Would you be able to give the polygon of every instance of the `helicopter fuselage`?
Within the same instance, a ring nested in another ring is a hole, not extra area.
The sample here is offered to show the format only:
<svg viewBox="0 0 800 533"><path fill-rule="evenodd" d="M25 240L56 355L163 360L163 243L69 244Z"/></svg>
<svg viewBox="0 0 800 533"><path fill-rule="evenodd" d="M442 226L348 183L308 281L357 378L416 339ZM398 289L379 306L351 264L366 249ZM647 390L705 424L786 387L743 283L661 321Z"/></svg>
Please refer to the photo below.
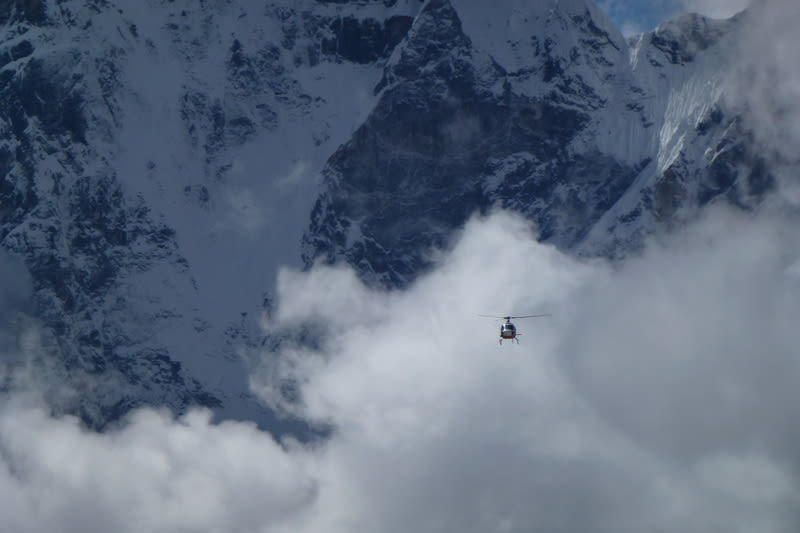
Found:
<svg viewBox="0 0 800 533"><path fill-rule="evenodd" d="M550 314L539 314L535 315L529 315L513 316L509 315L503 317L491 315L479 315L479 316L488 318L503 319L504 321L500 327L500 336L499 343L502 344L503 339L515 341L518 345L519 341L518 336L521 335L517 330L515 326L511 321L512 318L532 318L550 316Z"/></svg>
<svg viewBox="0 0 800 533"><path fill-rule="evenodd" d="M500 335L501 339L515 339L517 335L516 328L514 324L508 321L501 325L500 331Z"/></svg>

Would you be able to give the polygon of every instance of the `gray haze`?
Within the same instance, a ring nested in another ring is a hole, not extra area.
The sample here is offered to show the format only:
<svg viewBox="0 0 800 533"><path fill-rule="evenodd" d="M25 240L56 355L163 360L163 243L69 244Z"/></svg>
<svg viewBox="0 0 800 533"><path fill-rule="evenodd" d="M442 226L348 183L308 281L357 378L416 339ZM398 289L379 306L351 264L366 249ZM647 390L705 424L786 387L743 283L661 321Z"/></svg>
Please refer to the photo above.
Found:
<svg viewBox="0 0 800 533"><path fill-rule="evenodd" d="M743 37L737 41L733 51L735 55L727 85L726 98L745 113L746 125L755 130L756 138L763 150L779 162L796 164L799 160L797 147L800 142L800 66L796 56L798 44L797 29L800 22L800 4L791 0L762 0L754 3L743 19ZM793 188L793 184L784 180L783 185Z"/></svg>

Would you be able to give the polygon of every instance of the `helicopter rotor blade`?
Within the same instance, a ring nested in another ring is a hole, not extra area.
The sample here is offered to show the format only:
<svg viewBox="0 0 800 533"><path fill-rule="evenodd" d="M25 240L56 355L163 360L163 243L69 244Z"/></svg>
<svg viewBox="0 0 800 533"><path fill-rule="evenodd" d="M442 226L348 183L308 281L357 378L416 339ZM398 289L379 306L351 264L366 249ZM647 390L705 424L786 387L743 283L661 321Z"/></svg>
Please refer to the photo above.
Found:
<svg viewBox="0 0 800 533"><path fill-rule="evenodd" d="M478 314L477 316L481 317L490 318L509 320L514 319L525 318L546 317L553 316L549 313L547 314L521 315L522 316L504 316L488 315Z"/></svg>

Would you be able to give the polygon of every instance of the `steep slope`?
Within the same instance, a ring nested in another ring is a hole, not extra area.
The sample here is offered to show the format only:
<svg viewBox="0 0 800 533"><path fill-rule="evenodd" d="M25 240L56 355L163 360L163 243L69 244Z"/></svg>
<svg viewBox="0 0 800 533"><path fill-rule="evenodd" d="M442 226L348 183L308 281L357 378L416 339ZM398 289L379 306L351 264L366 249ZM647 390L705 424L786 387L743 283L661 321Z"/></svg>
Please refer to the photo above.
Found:
<svg viewBox="0 0 800 533"><path fill-rule="evenodd" d="M645 138L653 157L651 163L614 206L595 227L580 248L584 253L618 255L640 245L643 238L691 220L704 206L716 201L726 201L747 209L755 207L775 184L767 160L760 154L751 129L742 117L742 109L726 97L725 82L735 44L742 30L742 15L719 22L692 13L662 24L655 30L635 38L631 43L631 63L641 96L636 105L650 121L649 134Z"/></svg>
<svg viewBox="0 0 800 533"><path fill-rule="evenodd" d="M382 66L407 30L420 3L408 1L381 4L278 1L256 6L249 2L210 3L193 1L117 3L76 1L4 3L0 36L0 116L4 133L0 154L4 178L0 187L0 240L4 248L23 259L33 279L34 313L42 322L45 355L39 359L41 381L67 383L75 390L51 399L59 409L79 413L91 425L102 426L140 404L164 405L179 411L192 404L212 407L221 415L253 419L279 430L282 426L247 391L247 347L258 342L258 320L268 302L277 266L298 262L300 237L316 192L316 174L331 152L350 135L372 104L371 88L380 78Z"/></svg>
<svg viewBox="0 0 800 533"><path fill-rule="evenodd" d="M305 242L304 257L307 265L324 256L331 262L342 256L368 277L391 286L403 286L430 263L429 249L446 245L449 235L473 213L497 205L523 212L540 226L542 238L568 247L579 241L621 194L647 162L643 149L606 150L618 135L608 123L607 115L626 122L628 140L638 138L645 121L637 110L623 105L632 100L626 43L592 1L541 2L524 6L509 1L488 8L474 2L427 1L409 34L387 65L380 86L380 98L373 112L348 143L333 156L324 170L327 188L315 206Z"/></svg>

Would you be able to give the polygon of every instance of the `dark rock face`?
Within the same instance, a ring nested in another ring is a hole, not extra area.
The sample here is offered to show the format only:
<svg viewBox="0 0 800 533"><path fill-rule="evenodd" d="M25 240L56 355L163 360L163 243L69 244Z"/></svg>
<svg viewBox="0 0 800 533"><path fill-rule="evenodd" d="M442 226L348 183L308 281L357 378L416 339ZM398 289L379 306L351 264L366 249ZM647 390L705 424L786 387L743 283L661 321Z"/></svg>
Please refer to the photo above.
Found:
<svg viewBox="0 0 800 533"><path fill-rule="evenodd" d="M16 69L8 66L2 73L4 83L0 87L0 118L6 131L6 137L20 140L24 143L29 142L26 131L32 119L36 120L37 124L48 136L55 137L66 135L74 142L85 143L86 121L83 115L82 80L80 75L71 72L80 59L75 54L67 53L56 62L46 62L42 60L29 58L35 49L30 41L24 40L0 53L0 65L6 65L12 62L16 63Z"/></svg>
<svg viewBox="0 0 800 533"><path fill-rule="evenodd" d="M313 66L322 62L367 64L386 60L393 50L407 34L413 21L413 17L405 15L389 15L382 19L351 16L333 16L320 14L299 6L293 9L282 8L276 9L276 15L282 22L283 37L280 43L283 49L297 53L296 60ZM297 42L303 40L303 47L299 47ZM388 8L395 3L386 3ZM337 3L350 3L346 1Z"/></svg>
<svg viewBox="0 0 800 533"><path fill-rule="evenodd" d="M2 0L0 3L0 23L5 24L16 22L29 22L33 24L40 24L46 21L46 0Z"/></svg>
<svg viewBox="0 0 800 533"><path fill-rule="evenodd" d="M661 24L649 37L650 43L664 54L665 58L672 64L684 64L690 62L700 53L717 43L726 30L724 25L710 23L709 19L696 14L686 14L673 21Z"/></svg>
<svg viewBox="0 0 800 533"><path fill-rule="evenodd" d="M354 17L337 18L331 22L329 28L333 35L329 38L323 39L321 46L322 54L337 61L345 61L362 64L373 62L381 58L385 59L392 50L402 39L408 31L412 22L411 17L395 16L382 22L372 19L359 20Z"/></svg>
<svg viewBox="0 0 800 533"><path fill-rule="evenodd" d="M68 134L73 141L85 143L86 122L82 110L83 104L80 92L76 89L81 83L80 77L73 75L67 78L55 68L49 67L39 60L31 60L21 73L16 93L19 97L20 105L27 116L36 118L46 134L53 135Z"/></svg>
<svg viewBox="0 0 800 533"><path fill-rule="evenodd" d="M317 202L312 215L312 228L306 244L313 250L306 259L309 263L325 252L331 262L337 253L343 253L352 264L368 265L373 272L386 273L388 283L401 284L425 266L421 257L428 245L439 244L450 229L463 222L468 213L459 213L460 205L473 207L482 194L471 169L485 157L489 147L480 143L482 135L509 127L509 120L497 115L499 106L484 95L475 94L476 73L468 60L469 42L461 31L457 16L447 2L429 2L417 20L418 28L442 26L435 36L421 31L409 42L397 64L391 66L385 75L392 82L366 123L358 129L351 141L333 156L326 171L331 182L345 176L327 197ZM366 237L348 250L348 234L355 231ZM418 71L424 68L434 69L436 76L420 78ZM380 252L381 243L392 243L394 252L388 254ZM439 209L444 203L451 209ZM465 203L464 196L473 200Z"/></svg>
<svg viewBox="0 0 800 533"><path fill-rule="evenodd" d="M697 202L701 205L705 205L718 197L723 196L733 204L746 209L750 208L776 186L776 178L771 172L765 156L757 151L757 145L750 132L743 129L738 121L727 121L725 133L713 147L713 154L710 164L703 168L698 179L699 186Z"/></svg>
<svg viewBox="0 0 800 533"><path fill-rule="evenodd" d="M569 68L569 60L556 55L549 40L544 43L539 60L541 81L554 89L543 97L526 96L511 89L514 75L492 60L480 71L478 52L463 32L458 14L447 0L429 1L415 22L410 38L403 44L398 60L388 67L378 88L384 91L375 109L349 142L334 154L326 168L327 192L316 203L304 245L307 266L322 258L330 263L342 259L357 267L367 280L401 288L429 266L430 249L446 246L450 235L472 215L496 204L523 212L539 225L543 239L569 246L575 243L625 190L637 172L601 154L569 155L568 146L590 122L592 110L603 107L602 98ZM616 47L608 35L598 28L588 14L574 21L586 33L591 61L598 61L604 47ZM489 178L502 174L499 185Z"/></svg>
<svg viewBox="0 0 800 533"><path fill-rule="evenodd" d="M142 339L133 337L124 320L126 277L138 272L147 272L158 264L170 264L178 271L187 269L177 250L172 229L154 220L140 199L126 197L111 166L96 145L103 130L96 123L92 132L87 111L88 85L99 86L108 108L92 111L113 113L113 92L119 88L114 63L87 58L75 47L33 58L37 43L19 39L15 44L0 49L3 82L0 86L0 124L4 141L0 153L0 241L4 248L23 260L31 277L34 294L33 314L44 324L43 349L54 359L39 363L66 379L77 395L66 403L63 398L52 398L55 410L80 414L89 426L101 428L131 408L146 403L141 388L156 389L164 404L175 406L203 405L213 407L221 403L164 352L143 345ZM0 17L21 24L5 36L11 38L28 33L24 24L47 24L43 2L19 1L0 4ZM103 375L99 386L88 378Z"/></svg>

